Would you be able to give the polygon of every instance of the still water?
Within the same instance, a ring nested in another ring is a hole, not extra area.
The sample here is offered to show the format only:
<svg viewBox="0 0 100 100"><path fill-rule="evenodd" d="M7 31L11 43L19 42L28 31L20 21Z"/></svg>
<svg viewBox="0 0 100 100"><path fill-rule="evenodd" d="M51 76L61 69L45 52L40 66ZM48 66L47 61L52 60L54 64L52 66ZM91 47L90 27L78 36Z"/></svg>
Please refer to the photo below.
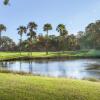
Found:
<svg viewBox="0 0 100 100"><path fill-rule="evenodd" d="M29 73L29 72L36 75L46 76L55 77L68 77L81 79L84 78L92 78L90 77L100 79L100 59L78 59L76 60L53 60L55 61L49 60L44 60L28 61L20 61L0 62L0 69L4 69L14 71L18 71L25 72Z"/></svg>

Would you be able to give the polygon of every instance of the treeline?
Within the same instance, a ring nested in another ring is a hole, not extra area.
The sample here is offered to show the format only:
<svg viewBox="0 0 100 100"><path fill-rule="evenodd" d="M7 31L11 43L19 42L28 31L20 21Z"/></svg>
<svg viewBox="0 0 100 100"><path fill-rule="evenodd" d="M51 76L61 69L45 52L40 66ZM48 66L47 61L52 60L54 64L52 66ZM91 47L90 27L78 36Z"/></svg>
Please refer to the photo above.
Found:
<svg viewBox="0 0 100 100"><path fill-rule="evenodd" d="M83 49L100 49L100 20L98 20L94 23L90 23L85 29L85 32L80 31L79 33L78 31L78 35L77 35L79 43L80 43L80 48Z"/></svg>
<svg viewBox="0 0 100 100"><path fill-rule="evenodd" d="M19 26L17 29L18 33L20 36L20 40L18 44L16 44L13 40L6 36L1 36L2 31L6 31L6 27L2 24L0 24L0 50L3 51L30 51L28 52L37 51L46 51L46 54L48 54L48 51L61 51L63 52L67 50L75 50L92 49L100 49L100 20L99 20L94 23L91 23L86 27L84 32L82 31L78 32L78 34L77 35L71 34L68 33L68 30L67 30L65 25L61 24L60 24L56 27L56 31L60 34L58 36L54 35L49 35L49 31L53 29L51 24L48 23L43 26L43 29L45 33L46 31L46 35L42 34L43 33L39 34L36 31L38 27L38 25L34 22L29 22L27 26ZM27 39L25 40L23 40L23 35L26 35L27 37Z"/></svg>

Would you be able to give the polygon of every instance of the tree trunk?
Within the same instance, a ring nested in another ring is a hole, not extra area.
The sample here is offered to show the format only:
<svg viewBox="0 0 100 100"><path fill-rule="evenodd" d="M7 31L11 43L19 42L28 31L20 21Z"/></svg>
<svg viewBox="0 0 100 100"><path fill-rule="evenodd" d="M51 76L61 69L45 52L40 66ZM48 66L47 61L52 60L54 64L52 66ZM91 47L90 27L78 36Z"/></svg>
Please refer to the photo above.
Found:
<svg viewBox="0 0 100 100"><path fill-rule="evenodd" d="M46 55L48 55L48 30L47 32L47 36L46 47Z"/></svg>
<svg viewBox="0 0 100 100"><path fill-rule="evenodd" d="M22 45L22 35L20 38L20 57L21 55L22 47L21 43Z"/></svg>
<svg viewBox="0 0 100 100"><path fill-rule="evenodd" d="M1 50L1 31L0 33L0 52Z"/></svg>
<svg viewBox="0 0 100 100"><path fill-rule="evenodd" d="M30 41L30 55L32 58L32 38Z"/></svg>
<svg viewBox="0 0 100 100"><path fill-rule="evenodd" d="M63 35L62 46L62 51L64 54L65 50L65 37Z"/></svg>

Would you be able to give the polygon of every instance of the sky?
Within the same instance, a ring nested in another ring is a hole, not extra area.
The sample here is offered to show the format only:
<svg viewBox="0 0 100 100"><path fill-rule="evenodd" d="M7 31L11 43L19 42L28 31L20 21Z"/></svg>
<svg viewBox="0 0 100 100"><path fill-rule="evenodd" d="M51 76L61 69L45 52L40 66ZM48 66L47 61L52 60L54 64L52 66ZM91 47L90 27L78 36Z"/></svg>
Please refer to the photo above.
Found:
<svg viewBox="0 0 100 100"><path fill-rule="evenodd" d="M3 0L0 0L0 24L2 24L6 25L7 29L7 31L2 33L3 36L8 36L12 38L15 42L18 42L19 40L19 36L16 29L21 25L27 26L27 24L31 21L33 21L38 24L38 28L37 33L40 34L45 34L45 32L43 32L43 25L47 23L51 23L53 27L53 30L49 32L49 34L53 34L58 35L58 34L56 31L56 29L57 25L62 23L67 26L66 27L69 32L69 34L77 34L78 31L84 31L85 27L90 23L100 19L100 0L10 0L10 5L8 6L4 6L2 3ZM22 38L24 39L27 37L25 36Z"/></svg>

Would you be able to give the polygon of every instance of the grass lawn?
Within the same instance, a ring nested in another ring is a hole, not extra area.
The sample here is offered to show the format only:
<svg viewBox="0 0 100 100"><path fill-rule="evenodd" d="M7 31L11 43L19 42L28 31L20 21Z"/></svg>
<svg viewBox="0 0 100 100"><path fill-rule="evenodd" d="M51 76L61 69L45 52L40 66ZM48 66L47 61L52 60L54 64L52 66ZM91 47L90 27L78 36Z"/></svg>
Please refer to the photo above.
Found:
<svg viewBox="0 0 100 100"><path fill-rule="evenodd" d="M58 52L49 52L49 53L47 56L45 52L33 52L32 54L32 58L49 58L64 57L100 57L100 50L92 50L88 51L66 51L63 53L59 53L58 55ZM28 52L22 52L22 53L21 57L19 52L0 52L0 60L7 60L11 59L9 60L13 59L11 60L22 57L27 57L25 58L29 57Z"/></svg>
<svg viewBox="0 0 100 100"><path fill-rule="evenodd" d="M59 78L51 78L35 76L23 76L15 74L10 74L0 73L0 100L100 100L100 83L98 82L92 82L80 80L69 79Z"/></svg>

